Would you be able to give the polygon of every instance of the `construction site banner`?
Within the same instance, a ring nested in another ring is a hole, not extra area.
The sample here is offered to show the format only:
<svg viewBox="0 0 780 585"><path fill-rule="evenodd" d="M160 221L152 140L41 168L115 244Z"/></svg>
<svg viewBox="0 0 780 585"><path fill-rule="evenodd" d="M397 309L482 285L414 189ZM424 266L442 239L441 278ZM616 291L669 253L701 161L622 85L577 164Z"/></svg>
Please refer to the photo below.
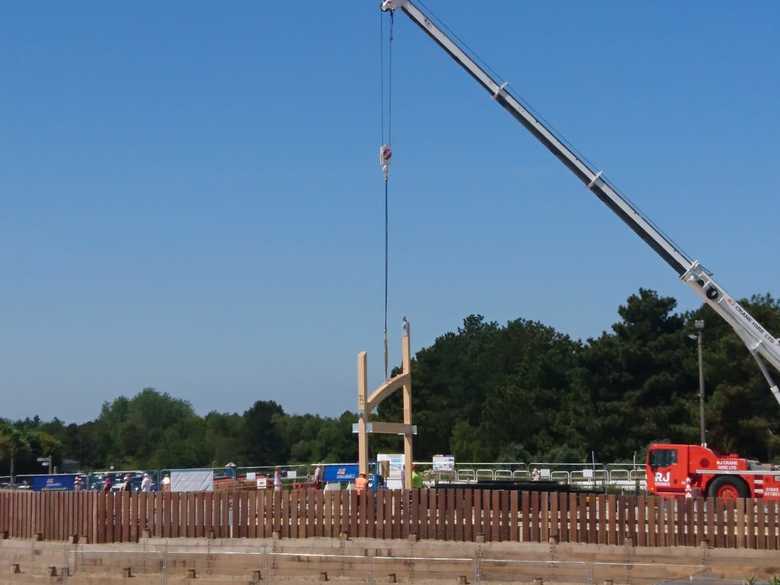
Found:
<svg viewBox="0 0 780 585"><path fill-rule="evenodd" d="M32 491L73 491L75 488L75 482L76 474L55 474L53 475L39 475L31 477L30 484Z"/></svg>

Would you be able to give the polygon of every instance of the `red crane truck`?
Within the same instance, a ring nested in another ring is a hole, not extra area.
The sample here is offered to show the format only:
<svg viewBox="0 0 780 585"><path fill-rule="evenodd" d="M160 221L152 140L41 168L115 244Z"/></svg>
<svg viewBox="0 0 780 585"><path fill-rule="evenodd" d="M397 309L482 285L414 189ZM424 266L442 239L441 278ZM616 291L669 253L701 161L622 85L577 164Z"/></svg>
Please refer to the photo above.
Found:
<svg viewBox="0 0 780 585"><path fill-rule="evenodd" d="M654 495L675 497L686 495L686 487L690 486L691 495L725 498L757 498L769 500L780 500L780 466L766 464L740 457L736 454L721 455L706 447L695 445L656 443L649 446L646 463L647 483L648 491Z"/></svg>

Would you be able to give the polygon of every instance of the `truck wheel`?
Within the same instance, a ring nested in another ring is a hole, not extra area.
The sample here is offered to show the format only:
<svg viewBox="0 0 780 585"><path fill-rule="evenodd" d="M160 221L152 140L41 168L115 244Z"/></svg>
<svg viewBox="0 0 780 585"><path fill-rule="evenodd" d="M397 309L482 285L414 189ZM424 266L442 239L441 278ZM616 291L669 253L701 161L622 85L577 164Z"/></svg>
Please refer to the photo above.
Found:
<svg viewBox="0 0 780 585"><path fill-rule="evenodd" d="M749 489L743 480L737 477L721 476L712 481L708 488L708 496L726 499L730 499L745 498L749 497Z"/></svg>

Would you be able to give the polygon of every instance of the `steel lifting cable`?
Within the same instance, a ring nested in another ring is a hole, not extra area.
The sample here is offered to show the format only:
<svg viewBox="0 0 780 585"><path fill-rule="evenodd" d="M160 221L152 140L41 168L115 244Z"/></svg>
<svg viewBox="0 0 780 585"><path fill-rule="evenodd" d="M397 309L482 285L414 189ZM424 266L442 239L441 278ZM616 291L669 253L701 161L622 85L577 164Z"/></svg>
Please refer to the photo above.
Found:
<svg viewBox="0 0 780 585"><path fill-rule="evenodd" d="M379 38L379 86L378 91L379 103L380 123L379 144L384 144L385 140L385 109L384 105L385 94L384 85L385 77L384 72L385 68L384 61L384 14L380 10L378 13L379 26L378 30Z"/></svg>
<svg viewBox="0 0 780 585"><path fill-rule="evenodd" d="M389 379L389 361L388 338L388 323L389 301L389 191L388 184L389 182L386 178L384 184L385 219L384 223L385 227L384 274L384 336L383 340L384 346L384 365L385 379Z"/></svg>
<svg viewBox="0 0 780 585"><path fill-rule="evenodd" d="M392 155L391 141L392 140L392 53L394 30L394 16L392 11L389 12L390 21L388 47L387 70L385 72L385 62L384 53L385 49L384 30L384 21L380 12L380 147L379 158L384 177L384 319L384 365L385 379L389 378L388 316L389 310L389 168ZM385 76L387 76L387 95L385 95ZM385 114L387 114L387 127L385 127Z"/></svg>

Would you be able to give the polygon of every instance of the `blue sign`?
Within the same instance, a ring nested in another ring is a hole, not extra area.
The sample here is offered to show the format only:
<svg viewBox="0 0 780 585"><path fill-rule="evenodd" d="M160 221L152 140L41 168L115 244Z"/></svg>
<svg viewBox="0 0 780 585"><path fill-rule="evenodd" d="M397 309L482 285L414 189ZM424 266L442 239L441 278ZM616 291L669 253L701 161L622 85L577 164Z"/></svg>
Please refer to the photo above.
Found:
<svg viewBox="0 0 780 585"><path fill-rule="evenodd" d="M359 472L359 468L358 464L348 464L344 465L324 465L323 481L327 483L336 482L353 482L358 476Z"/></svg>
<svg viewBox="0 0 780 585"><path fill-rule="evenodd" d="M56 475L39 475L31 477L31 487L32 491L73 491L75 487L76 474L61 474Z"/></svg>

